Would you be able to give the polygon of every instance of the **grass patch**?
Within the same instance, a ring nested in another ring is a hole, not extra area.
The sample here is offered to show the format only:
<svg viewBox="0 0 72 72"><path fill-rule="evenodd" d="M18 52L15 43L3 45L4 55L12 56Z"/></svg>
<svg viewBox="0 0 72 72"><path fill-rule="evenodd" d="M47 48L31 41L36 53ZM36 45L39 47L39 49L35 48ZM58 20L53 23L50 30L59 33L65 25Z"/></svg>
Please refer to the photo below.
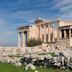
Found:
<svg viewBox="0 0 72 72"><path fill-rule="evenodd" d="M25 70L25 66L23 66L17 67L11 64L4 63L0 63L0 72L33 72L35 71L30 69L26 71ZM72 72L72 71L68 70L61 70L57 68L48 68L40 67L36 67L39 72Z"/></svg>

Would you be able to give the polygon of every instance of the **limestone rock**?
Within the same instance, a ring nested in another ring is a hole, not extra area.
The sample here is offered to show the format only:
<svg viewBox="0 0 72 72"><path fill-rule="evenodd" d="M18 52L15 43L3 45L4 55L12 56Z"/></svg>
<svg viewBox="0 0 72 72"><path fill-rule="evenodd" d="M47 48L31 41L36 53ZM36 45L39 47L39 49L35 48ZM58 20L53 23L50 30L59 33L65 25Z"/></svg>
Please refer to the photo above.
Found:
<svg viewBox="0 0 72 72"><path fill-rule="evenodd" d="M34 65L32 64L28 64L25 68L25 70L28 70L29 68L33 70L35 70L36 69Z"/></svg>

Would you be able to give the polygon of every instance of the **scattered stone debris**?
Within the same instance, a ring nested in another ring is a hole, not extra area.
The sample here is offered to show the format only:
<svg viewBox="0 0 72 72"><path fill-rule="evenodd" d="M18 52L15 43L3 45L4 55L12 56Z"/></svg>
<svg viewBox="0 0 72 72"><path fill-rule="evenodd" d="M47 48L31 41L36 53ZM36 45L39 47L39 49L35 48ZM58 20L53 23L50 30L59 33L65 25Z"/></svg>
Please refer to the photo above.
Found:
<svg viewBox="0 0 72 72"><path fill-rule="evenodd" d="M29 68L33 70L37 69L36 68L33 64L28 64L27 66L26 64L25 70L28 70Z"/></svg>
<svg viewBox="0 0 72 72"><path fill-rule="evenodd" d="M31 54L28 50L28 54L26 51L25 53L25 49L23 50L21 50L17 49L19 50L15 49L0 49L0 61L3 62L15 64L15 66L21 66L23 63L26 67L26 71L28 68L35 69L36 69L35 66L35 65L39 66L43 67L42 66L47 67L51 66L49 67L54 66L59 67L61 69L66 69L67 67L72 69L72 49L68 49L68 48L61 50L56 49L58 50L56 50L52 49L54 50L50 49L45 51L45 52L40 49L42 48L38 49L40 48L35 47L35 49L33 48L29 50L32 50L32 52ZM30 48L26 49L27 50ZM39 49L39 51L37 50ZM13 53L14 51L14 55Z"/></svg>

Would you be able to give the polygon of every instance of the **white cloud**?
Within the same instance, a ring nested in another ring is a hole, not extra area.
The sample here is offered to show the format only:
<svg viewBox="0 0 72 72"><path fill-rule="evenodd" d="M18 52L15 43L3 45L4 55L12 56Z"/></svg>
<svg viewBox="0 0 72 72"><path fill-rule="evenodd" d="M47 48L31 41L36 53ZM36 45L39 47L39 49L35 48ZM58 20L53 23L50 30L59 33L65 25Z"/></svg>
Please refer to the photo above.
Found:
<svg viewBox="0 0 72 72"><path fill-rule="evenodd" d="M55 0L54 3L54 7L52 8L57 9L59 10L58 14L59 12L60 18L70 21L72 21L72 0Z"/></svg>
<svg viewBox="0 0 72 72"><path fill-rule="evenodd" d="M72 13L72 5L67 5L69 6L65 6L61 7L60 12L60 13L69 12L71 11Z"/></svg>
<svg viewBox="0 0 72 72"><path fill-rule="evenodd" d="M72 5L72 0L54 0L55 7L59 8L66 5Z"/></svg>

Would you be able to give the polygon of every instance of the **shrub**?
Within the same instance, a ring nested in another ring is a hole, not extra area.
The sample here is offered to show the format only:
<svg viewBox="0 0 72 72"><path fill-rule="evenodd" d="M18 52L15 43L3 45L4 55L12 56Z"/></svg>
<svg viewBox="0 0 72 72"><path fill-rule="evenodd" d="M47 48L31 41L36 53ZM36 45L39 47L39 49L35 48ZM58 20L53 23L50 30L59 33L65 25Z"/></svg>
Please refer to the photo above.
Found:
<svg viewBox="0 0 72 72"><path fill-rule="evenodd" d="M43 42L39 39L32 38L28 40L26 44L27 44L28 47L32 47L35 46L43 44L41 43Z"/></svg>

